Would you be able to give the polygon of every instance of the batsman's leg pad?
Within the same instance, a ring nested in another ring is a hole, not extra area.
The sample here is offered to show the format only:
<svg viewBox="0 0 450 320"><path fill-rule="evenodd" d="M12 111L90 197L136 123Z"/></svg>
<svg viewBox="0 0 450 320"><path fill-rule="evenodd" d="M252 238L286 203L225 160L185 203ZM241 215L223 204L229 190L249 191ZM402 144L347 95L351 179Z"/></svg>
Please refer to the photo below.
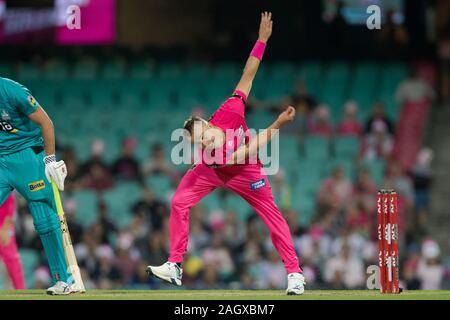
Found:
<svg viewBox="0 0 450 320"><path fill-rule="evenodd" d="M58 218L54 209L45 202L41 201L34 201L29 203L29 208L33 218L35 228L42 242L48 261L53 281L62 281L67 282L70 276L68 269L64 252L61 232Z"/></svg>

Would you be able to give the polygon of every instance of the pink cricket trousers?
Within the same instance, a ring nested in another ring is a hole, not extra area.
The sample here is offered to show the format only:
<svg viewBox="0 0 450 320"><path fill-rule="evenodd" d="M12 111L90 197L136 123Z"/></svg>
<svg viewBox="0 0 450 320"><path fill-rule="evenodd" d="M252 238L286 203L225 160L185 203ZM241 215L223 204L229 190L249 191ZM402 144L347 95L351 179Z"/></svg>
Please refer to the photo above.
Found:
<svg viewBox="0 0 450 320"><path fill-rule="evenodd" d="M237 193L252 206L268 227L272 241L284 264L287 273L301 272L288 225L274 201L269 182L260 165L247 165L233 166L215 169L209 168L203 164L199 164L184 175L173 197L171 205L170 228L170 253L169 262L181 263L186 252L188 243L189 221L189 210L203 198L218 187L225 187Z"/></svg>
<svg viewBox="0 0 450 320"><path fill-rule="evenodd" d="M25 289L25 282L17 246L13 226L10 231L10 235L8 243L5 246L0 240L0 257L4 262L8 273L13 285L15 289ZM14 214L15 207L15 203L14 196L11 194L4 203L0 207L0 227L1 229L6 218L12 219Z"/></svg>

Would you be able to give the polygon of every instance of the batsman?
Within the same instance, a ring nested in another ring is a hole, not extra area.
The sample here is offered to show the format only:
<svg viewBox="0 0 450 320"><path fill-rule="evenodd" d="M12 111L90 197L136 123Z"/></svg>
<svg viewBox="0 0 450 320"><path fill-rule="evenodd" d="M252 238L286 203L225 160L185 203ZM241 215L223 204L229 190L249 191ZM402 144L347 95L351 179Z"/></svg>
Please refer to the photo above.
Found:
<svg viewBox="0 0 450 320"><path fill-rule="evenodd" d="M33 219L35 229L41 240L48 262L53 284L46 292L51 295L65 295L78 291L69 272L64 252L61 232L56 210L55 198L52 190L51 179L55 182L59 190L64 190L64 181L67 174L66 166L63 161L56 161L55 152L55 135L52 121L27 88L17 82L4 78L0 78L0 206L7 199L11 192L15 189L27 200L29 209Z"/></svg>

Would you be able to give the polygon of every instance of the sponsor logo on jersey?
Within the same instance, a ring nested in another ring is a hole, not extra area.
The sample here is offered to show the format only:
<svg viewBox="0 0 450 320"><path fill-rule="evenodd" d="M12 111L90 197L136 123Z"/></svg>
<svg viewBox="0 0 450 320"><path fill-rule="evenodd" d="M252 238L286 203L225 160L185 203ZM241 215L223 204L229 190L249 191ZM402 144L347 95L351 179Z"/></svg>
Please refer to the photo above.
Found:
<svg viewBox="0 0 450 320"><path fill-rule="evenodd" d="M29 190L32 192L34 192L42 189L45 188L45 184L44 180L38 180L40 181L33 182L28 184Z"/></svg>
<svg viewBox="0 0 450 320"><path fill-rule="evenodd" d="M251 191L252 190L256 190L260 188L265 186L266 184L265 180L263 177L262 179L250 184Z"/></svg>
<svg viewBox="0 0 450 320"><path fill-rule="evenodd" d="M7 111L6 110L2 110L1 115L2 120L6 121L11 119Z"/></svg>
<svg viewBox="0 0 450 320"><path fill-rule="evenodd" d="M29 95L28 98L28 100L31 106L35 107L37 104L37 102L33 96Z"/></svg>

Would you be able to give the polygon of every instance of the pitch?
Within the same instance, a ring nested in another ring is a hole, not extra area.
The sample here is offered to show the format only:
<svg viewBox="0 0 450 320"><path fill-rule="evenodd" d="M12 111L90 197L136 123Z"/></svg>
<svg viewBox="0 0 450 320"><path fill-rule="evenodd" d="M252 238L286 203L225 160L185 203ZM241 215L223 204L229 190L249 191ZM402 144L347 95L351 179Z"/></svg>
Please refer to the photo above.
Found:
<svg viewBox="0 0 450 320"><path fill-rule="evenodd" d="M46 295L43 290L21 290L17 291L9 290L0 291L0 300L450 300L450 291L405 291L398 295L382 295L378 291L360 290L307 290L303 296L288 296L281 290L88 290L86 293L55 297Z"/></svg>

